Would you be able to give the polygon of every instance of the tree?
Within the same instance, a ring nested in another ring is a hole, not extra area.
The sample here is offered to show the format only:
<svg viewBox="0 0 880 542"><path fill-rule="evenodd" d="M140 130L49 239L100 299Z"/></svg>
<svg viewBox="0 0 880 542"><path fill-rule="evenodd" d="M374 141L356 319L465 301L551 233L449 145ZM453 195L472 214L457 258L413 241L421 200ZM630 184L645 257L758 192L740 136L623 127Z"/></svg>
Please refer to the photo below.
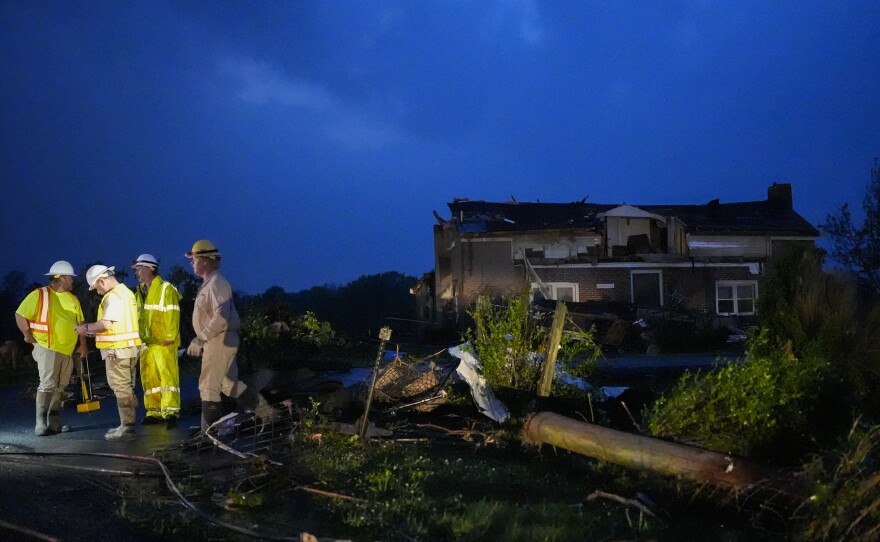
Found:
<svg viewBox="0 0 880 542"><path fill-rule="evenodd" d="M7 273L0 282L0 312L2 312L0 328L0 342L7 339L20 336L13 314L20 303L29 291L26 286L27 280L24 272L15 270Z"/></svg>
<svg viewBox="0 0 880 542"><path fill-rule="evenodd" d="M862 208L865 214L864 222L859 227L854 222L847 203L842 205L836 214L827 215L825 224L820 225L830 239L832 247L831 258L851 271L855 272L863 286L876 295L880 293L880 169L877 158L871 172L871 178L862 202Z"/></svg>

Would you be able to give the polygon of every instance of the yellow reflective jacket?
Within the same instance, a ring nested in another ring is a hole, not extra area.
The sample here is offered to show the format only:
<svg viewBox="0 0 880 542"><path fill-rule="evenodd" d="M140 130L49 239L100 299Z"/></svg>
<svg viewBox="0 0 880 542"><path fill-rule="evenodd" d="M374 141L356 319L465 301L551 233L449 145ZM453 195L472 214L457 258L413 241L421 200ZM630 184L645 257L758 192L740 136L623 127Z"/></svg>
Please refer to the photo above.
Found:
<svg viewBox="0 0 880 542"><path fill-rule="evenodd" d="M107 349L137 346L142 343L138 330L138 322L137 305L134 295L126 285L119 283L102 298L97 317L100 322L103 318L106 305L116 302L121 304L120 319L113 321L110 329L97 333L95 339L98 349Z"/></svg>
<svg viewBox="0 0 880 542"><path fill-rule="evenodd" d="M166 342L172 341L172 345L176 347L180 345L179 325L180 321L180 294L174 286L157 275L150 284L145 297L143 286L139 286L135 292L135 296L139 313L139 324L140 336L146 345L162 345Z"/></svg>
<svg viewBox="0 0 880 542"><path fill-rule="evenodd" d="M15 311L29 321L29 326L37 343L46 348L70 356L78 343L78 337L74 330L75 326L83 321L83 315L79 301L71 292L57 293L50 287L42 287L31 292Z"/></svg>

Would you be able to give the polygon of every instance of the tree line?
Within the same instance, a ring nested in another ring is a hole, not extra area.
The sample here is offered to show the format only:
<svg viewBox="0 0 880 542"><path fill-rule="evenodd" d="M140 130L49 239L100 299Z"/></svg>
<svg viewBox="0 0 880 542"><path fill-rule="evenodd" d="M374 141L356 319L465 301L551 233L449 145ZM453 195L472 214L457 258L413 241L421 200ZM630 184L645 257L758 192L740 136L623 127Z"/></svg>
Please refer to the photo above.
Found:
<svg viewBox="0 0 880 542"><path fill-rule="evenodd" d="M391 272L362 276L343 286L324 285L297 292L288 292L278 286L272 286L261 294L253 295L235 292L235 301L243 318L251 313L260 314L268 322L289 322L299 315L311 312L318 319L329 323L336 332L356 339L375 335L375 331L389 322L388 318L405 320L416 319L415 301L409 290L419 279L397 272ZM14 311L29 292L46 284L30 281L24 271L12 270L0 280L0 340L20 339L20 333L15 324ZM181 294L181 337L184 345L193 336L191 320L196 293L201 282L196 276L181 266L173 266L162 276L177 287ZM80 300L86 320L94 319L101 297L88 289L84 274L90 265L85 266L74 286L73 292ZM119 270L116 277L122 282L130 275L127 270Z"/></svg>

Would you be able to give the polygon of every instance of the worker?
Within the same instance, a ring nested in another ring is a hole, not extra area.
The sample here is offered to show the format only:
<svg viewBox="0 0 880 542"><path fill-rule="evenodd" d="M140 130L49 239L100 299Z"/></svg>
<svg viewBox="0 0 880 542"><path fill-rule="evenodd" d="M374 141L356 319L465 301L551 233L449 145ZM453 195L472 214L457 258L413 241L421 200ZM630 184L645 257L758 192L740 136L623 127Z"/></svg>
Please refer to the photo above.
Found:
<svg viewBox="0 0 880 542"><path fill-rule="evenodd" d="M179 324L180 320L180 294L174 286L160 277L158 269L158 261L152 254L142 254L131 264L139 283L135 295L138 309L140 337L145 346L140 353L140 372L144 395L143 400L146 414L142 421L143 425L164 423L168 430L176 426L180 410L180 389L177 351L180 344Z"/></svg>
<svg viewBox="0 0 880 542"><path fill-rule="evenodd" d="M139 402L134 392L134 382L139 349L142 343L138 330L138 317L135 296L127 286L116 279L114 267L98 264L90 267L85 274L90 290L95 290L103 297L97 313L97 321L77 326L76 332L82 336L94 334L96 345L100 351L105 362L107 381L116 398L120 421L120 426L109 430L104 436L107 441L127 441L135 438L135 410Z"/></svg>
<svg viewBox="0 0 880 542"><path fill-rule="evenodd" d="M204 280L197 293L193 315L193 327L196 335L186 351L190 356L202 358L199 389L202 406L202 432L222 417L221 394L236 399L241 408L254 413L262 422L261 430L276 418L275 411L257 390L250 388L238 379L236 356L240 342L240 320L232 298L232 287L219 271L222 254L210 240L198 240L184 256L190 259L194 273Z"/></svg>
<svg viewBox="0 0 880 542"><path fill-rule="evenodd" d="M35 289L27 295L16 310L15 319L26 343L34 344L32 356L38 367L39 383L36 393L36 415L35 436L48 436L69 430L69 426L62 425L60 418L64 389L69 382L73 366L72 355L75 349L79 355L85 357L87 353L86 337L78 337L74 330L84 319L79 300L70 292L73 286L75 274L70 263L62 259L52 264L46 276L51 277L48 286Z"/></svg>

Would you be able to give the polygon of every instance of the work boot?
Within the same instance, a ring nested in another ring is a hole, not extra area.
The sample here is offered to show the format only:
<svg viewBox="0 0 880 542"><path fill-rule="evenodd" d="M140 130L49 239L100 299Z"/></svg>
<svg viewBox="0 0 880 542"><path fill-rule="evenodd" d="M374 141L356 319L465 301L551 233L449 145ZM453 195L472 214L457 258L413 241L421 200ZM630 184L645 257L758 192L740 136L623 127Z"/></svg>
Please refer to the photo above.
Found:
<svg viewBox="0 0 880 542"><path fill-rule="evenodd" d="M47 417L49 434L56 434L70 431L70 425L62 424L60 418L60 412L63 407L63 390L57 390L52 394Z"/></svg>
<svg viewBox="0 0 880 542"><path fill-rule="evenodd" d="M143 419L141 423L143 425L147 425L160 424L164 422L163 418L157 415L151 415L147 414Z"/></svg>
<svg viewBox="0 0 880 542"><path fill-rule="evenodd" d="M169 430L174 429L177 425L178 421L178 417L173 415L169 416L164 419L166 429Z"/></svg>
<svg viewBox="0 0 880 542"><path fill-rule="evenodd" d="M119 427L109 429L105 435L105 440L113 442L116 441L130 441L136 439L134 424L128 425L122 423Z"/></svg>
<svg viewBox="0 0 880 542"><path fill-rule="evenodd" d="M52 398L52 392L48 392L36 391L36 415L35 436L45 436L50 434L50 433L47 421L47 416L49 409L49 404Z"/></svg>
<svg viewBox="0 0 880 542"><path fill-rule="evenodd" d="M210 425L211 425L222 417L222 402L202 401L201 408L202 408L201 423L201 431L204 433Z"/></svg>
<svg viewBox="0 0 880 542"><path fill-rule="evenodd" d="M135 438L135 411L136 399L132 397L117 397L117 404L121 425L110 430L105 435L105 440L112 441L127 441Z"/></svg>

